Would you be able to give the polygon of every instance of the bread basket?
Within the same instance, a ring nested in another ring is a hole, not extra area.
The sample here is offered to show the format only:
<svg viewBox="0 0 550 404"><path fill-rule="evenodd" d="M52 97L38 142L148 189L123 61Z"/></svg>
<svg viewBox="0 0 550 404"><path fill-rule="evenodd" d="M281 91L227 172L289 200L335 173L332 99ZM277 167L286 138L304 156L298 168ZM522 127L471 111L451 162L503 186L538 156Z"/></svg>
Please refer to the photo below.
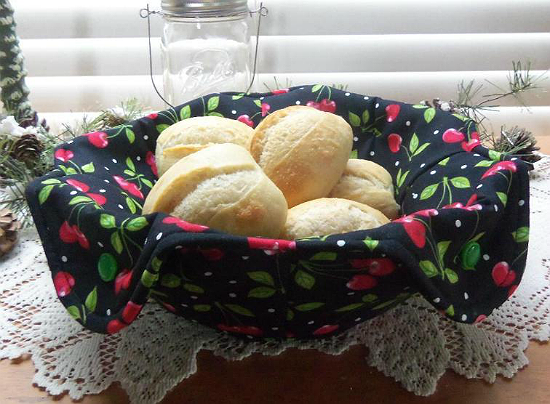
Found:
<svg viewBox="0 0 550 404"><path fill-rule="evenodd" d="M528 241L529 211L528 169L524 163L486 149L480 144L474 123L465 117L420 105L413 105L342 91L321 85L295 87L262 94L217 93L202 97L179 107L155 113L107 131L86 134L56 148L54 170L28 186L27 196L52 274L54 288L69 314L86 328L99 333L114 333L132 323L143 306L154 299L174 314L222 331L247 338L302 339L330 337L371 318L419 293L445 315L464 324L482 320L505 301L519 284L525 265ZM355 130L352 156L373 161L385 167L392 176L402 214L399 219L376 229L296 240L278 240L230 235L159 213L140 216L142 202L157 178L154 160L155 138L170 124L193 116L212 115L238 119L255 127L268 113L292 105L307 105L343 116Z"/></svg>

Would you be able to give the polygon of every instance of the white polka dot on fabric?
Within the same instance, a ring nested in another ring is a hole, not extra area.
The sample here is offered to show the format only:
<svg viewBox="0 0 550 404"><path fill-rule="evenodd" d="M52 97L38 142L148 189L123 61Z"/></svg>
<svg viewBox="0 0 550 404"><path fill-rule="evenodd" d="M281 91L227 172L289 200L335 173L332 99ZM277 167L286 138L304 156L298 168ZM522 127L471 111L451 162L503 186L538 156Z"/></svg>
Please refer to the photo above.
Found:
<svg viewBox="0 0 550 404"><path fill-rule="evenodd" d="M139 156L137 156L136 159L137 161L141 161L141 157Z"/></svg>
<svg viewBox="0 0 550 404"><path fill-rule="evenodd" d="M100 242L97 242L98 246L102 248L105 246Z"/></svg>
<svg viewBox="0 0 550 404"><path fill-rule="evenodd" d="M104 182L109 183L110 183L109 180L104 180Z"/></svg>
<svg viewBox="0 0 550 404"><path fill-rule="evenodd" d="M361 321L361 317L359 317L355 319L355 322L357 322Z"/></svg>
<svg viewBox="0 0 550 404"><path fill-rule="evenodd" d="M519 200L518 203L519 206L523 206L525 203L525 201L523 200Z"/></svg>
<svg viewBox="0 0 550 404"><path fill-rule="evenodd" d="M456 220L455 222L455 226L458 228L461 227L462 224L460 220Z"/></svg>
<svg viewBox="0 0 550 404"><path fill-rule="evenodd" d="M119 162L115 159L112 159L112 162L116 164L117 163Z"/></svg>
<svg viewBox="0 0 550 404"><path fill-rule="evenodd" d="M465 292L464 295L464 299L467 300L469 299L469 296L467 292Z"/></svg>
<svg viewBox="0 0 550 404"><path fill-rule="evenodd" d="M432 170L430 173L430 175L433 175L437 173L437 171L436 170Z"/></svg>
<svg viewBox="0 0 550 404"><path fill-rule="evenodd" d="M232 114L236 114L238 112L236 110L232 110L231 112Z"/></svg>
<svg viewBox="0 0 550 404"><path fill-rule="evenodd" d="M480 184L475 188L478 189L482 188L483 184Z"/></svg>
<svg viewBox="0 0 550 404"><path fill-rule="evenodd" d="M275 311L275 309L271 308L270 307L267 311L270 313L274 313Z"/></svg>
<svg viewBox="0 0 550 404"><path fill-rule="evenodd" d="M104 189L100 189L99 191L100 193L104 193L107 191Z"/></svg>
<svg viewBox="0 0 550 404"><path fill-rule="evenodd" d="M204 275L207 276L212 276L212 272L205 272Z"/></svg>
<svg viewBox="0 0 550 404"><path fill-rule="evenodd" d="M111 310L109 309L106 310L106 315L110 316L111 314Z"/></svg>
<svg viewBox="0 0 550 404"><path fill-rule="evenodd" d="M495 203L494 208L495 212L499 212L497 211L499 210L497 205Z"/></svg>
<svg viewBox="0 0 550 404"><path fill-rule="evenodd" d="M124 206L120 204L118 204L118 206L120 209L124 209Z"/></svg>
<svg viewBox="0 0 550 404"><path fill-rule="evenodd" d="M413 193L412 196L413 199L417 199L418 198L418 194L417 193Z"/></svg>
<svg viewBox="0 0 550 404"><path fill-rule="evenodd" d="M354 137L353 139L354 141L358 141L360 139L358 137Z"/></svg>
<svg viewBox="0 0 550 404"><path fill-rule="evenodd" d="M420 168L422 168L426 166L425 162L424 164L423 162L420 166Z"/></svg>
<svg viewBox="0 0 550 404"><path fill-rule="evenodd" d="M379 108L379 103L376 103L375 108Z"/></svg>
<svg viewBox="0 0 550 404"><path fill-rule="evenodd" d="M441 301L439 297L434 299L433 300L434 303L439 303Z"/></svg>
<svg viewBox="0 0 550 404"><path fill-rule="evenodd" d="M374 151L370 151L369 155L372 156L376 155L375 154L375 152Z"/></svg>
<svg viewBox="0 0 550 404"><path fill-rule="evenodd" d="M406 121L405 125L406 123L406 126L410 126L411 124L411 122L410 121Z"/></svg>
<svg viewBox="0 0 550 404"><path fill-rule="evenodd" d="M196 296L190 296L190 298L195 300L199 298Z"/></svg>
<svg viewBox="0 0 550 404"><path fill-rule="evenodd" d="M66 263L68 260L66 256L62 256L61 259L62 262Z"/></svg>
<svg viewBox="0 0 550 404"><path fill-rule="evenodd" d="M347 92L346 91L345 96L350 96L350 94L351 93Z"/></svg>
<svg viewBox="0 0 550 404"><path fill-rule="evenodd" d="M271 329L274 331L276 331L280 328L276 327L273 327Z"/></svg>
<svg viewBox="0 0 550 404"><path fill-rule="evenodd" d="M370 97L366 96L362 98L364 98L364 100L368 100L369 98Z"/></svg>
<svg viewBox="0 0 550 404"><path fill-rule="evenodd" d="M484 260L487 261L491 258L490 257L488 254L484 254L483 257Z"/></svg>
<svg viewBox="0 0 550 404"><path fill-rule="evenodd" d="M312 325L310 324L314 324L314 321L312 320L307 323L307 324Z"/></svg>
<svg viewBox="0 0 550 404"><path fill-rule="evenodd" d="M477 157L481 157L480 156L478 153L474 153L473 156Z"/></svg>
<svg viewBox="0 0 550 404"><path fill-rule="evenodd" d="M105 170L108 171L109 171L109 168L108 167L104 167Z"/></svg>
<svg viewBox="0 0 550 404"><path fill-rule="evenodd" d="M232 280L228 282L231 284L235 284L238 282L236 280Z"/></svg>
<svg viewBox="0 0 550 404"><path fill-rule="evenodd" d="M234 293L229 293L229 297L235 298L237 295Z"/></svg>
<svg viewBox="0 0 550 404"><path fill-rule="evenodd" d="M162 232L159 232L156 237L156 240L160 240L163 234Z"/></svg>
<svg viewBox="0 0 550 404"><path fill-rule="evenodd" d="M463 321L466 321L467 320L467 316L468 315L464 314L461 316L461 320Z"/></svg>
<svg viewBox="0 0 550 404"><path fill-rule="evenodd" d="M345 240L339 240L338 239L337 244L339 247L343 247L346 243Z"/></svg>
<svg viewBox="0 0 550 404"><path fill-rule="evenodd" d="M296 105L300 105L302 103L300 101L296 101L295 103Z"/></svg>
<svg viewBox="0 0 550 404"><path fill-rule="evenodd" d="M436 135L439 133L439 130L436 130L433 132L435 136Z"/></svg>
<svg viewBox="0 0 550 404"><path fill-rule="evenodd" d="M74 195L77 194L77 191L74 190L70 192L70 195Z"/></svg>
<svg viewBox="0 0 550 404"><path fill-rule="evenodd" d="M515 157L511 158L511 161L516 161L517 159L518 158Z"/></svg>
<svg viewBox="0 0 550 404"><path fill-rule="evenodd" d="M149 139L148 135L144 135L143 138L144 140L148 140Z"/></svg>
<svg viewBox="0 0 550 404"><path fill-rule="evenodd" d="M263 96L258 99L262 100L264 99L264 98Z"/></svg>
<svg viewBox="0 0 550 404"><path fill-rule="evenodd" d="M460 167L462 169L466 169L467 167L467 165L465 164Z"/></svg>
<svg viewBox="0 0 550 404"><path fill-rule="evenodd" d="M350 296L355 294L355 292L349 292L346 294Z"/></svg>

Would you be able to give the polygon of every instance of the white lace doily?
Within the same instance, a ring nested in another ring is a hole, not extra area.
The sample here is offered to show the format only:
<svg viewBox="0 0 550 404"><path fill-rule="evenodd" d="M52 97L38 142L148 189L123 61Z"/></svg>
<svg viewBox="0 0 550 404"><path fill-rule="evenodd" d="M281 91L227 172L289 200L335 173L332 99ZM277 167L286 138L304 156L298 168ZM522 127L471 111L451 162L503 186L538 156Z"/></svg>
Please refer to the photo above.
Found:
<svg viewBox="0 0 550 404"><path fill-rule="evenodd" d="M549 341L550 335L550 238L544 224L550 222L550 157L546 156L531 175L531 231L526 273L516 293L501 307L482 323L474 325L456 323L441 316L431 305L420 298L416 298L333 339L303 343L246 343L176 317L154 304L148 304L134 324L117 334L108 336L90 333L71 319L57 298L42 248L34 231L25 232L15 250L0 262L0 358L16 358L29 353L37 370L33 382L55 395L67 392L74 399L103 391L114 382L119 382L127 392L132 403L158 403L172 387L197 371L196 356L204 348L226 358L242 359L256 352L275 356L290 347L311 348L330 354L339 354L353 345L362 344L369 348L368 363L399 382L408 390L418 395L430 395L435 391L438 380L448 368L468 378L480 378L493 383L497 375L511 377L529 362L524 353L529 340Z"/></svg>

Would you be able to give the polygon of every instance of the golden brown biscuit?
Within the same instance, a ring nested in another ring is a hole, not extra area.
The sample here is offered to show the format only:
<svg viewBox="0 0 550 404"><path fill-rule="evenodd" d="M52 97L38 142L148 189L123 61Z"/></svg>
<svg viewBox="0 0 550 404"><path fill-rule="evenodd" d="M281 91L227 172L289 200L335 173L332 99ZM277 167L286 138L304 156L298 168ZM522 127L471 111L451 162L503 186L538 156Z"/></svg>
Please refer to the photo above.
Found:
<svg viewBox="0 0 550 404"><path fill-rule="evenodd" d="M363 204L345 199L335 198L320 198L300 204L294 207L289 210L286 223L281 237L287 239L293 239L314 236L321 236L331 234L337 234L360 230L364 230L378 227L387 223L389 223L389 219L383 215L380 211Z"/></svg>
<svg viewBox="0 0 550 404"><path fill-rule="evenodd" d="M159 176L164 174L170 167L182 158L190 154L215 144L226 143L233 143L241 146L248 150L253 133L253 129L240 121L220 117L210 116L203 116L186 119L170 126L161 133L157 140L155 155L159 174Z"/></svg>
<svg viewBox="0 0 550 404"><path fill-rule="evenodd" d="M352 148L353 138L351 127L344 119L334 114L320 111L310 107L300 106L293 106L276 111L263 120L255 130L251 144L251 154L270 179L282 190L290 208L305 201L326 196L338 181L344 170Z"/></svg>
<svg viewBox="0 0 550 404"><path fill-rule="evenodd" d="M379 210L390 219L394 219L398 217L399 207L394 198L394 191L391 174L381 166L371 161L356 159L350 159L347 163L346 168L342 176L330 193L329 197L348 199L365 204Z"/></svg>
<svg viewBox="0 0 550 404"><path fill-rule="evenodd" d="M186 221L203 225L238 235L276 237L280 234L285 222L288 208L283 194L263 172L246 149L237 145L227 143L208 147L181 159L169 169L158 181L147 196L142 213L162 212L178 217Z"/></svg>

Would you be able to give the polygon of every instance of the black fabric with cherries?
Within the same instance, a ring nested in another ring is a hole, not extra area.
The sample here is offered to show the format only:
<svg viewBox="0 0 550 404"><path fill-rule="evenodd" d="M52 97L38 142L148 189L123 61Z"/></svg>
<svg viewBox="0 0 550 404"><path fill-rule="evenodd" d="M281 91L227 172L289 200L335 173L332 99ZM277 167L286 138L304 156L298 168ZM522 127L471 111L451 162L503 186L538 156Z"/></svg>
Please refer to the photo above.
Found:
<svg viewBox="0 0 550 404"><path fill-rule="evenodd" d="M482 147L474 123L468 118L421 105L414 105L346 92L315 84L260 94L217 93L205 96L178 107L153 114L109 130L87 134L59 146L55 152L55 170L29 185L27 196L52 273L53 287L71 317L93 332L114 333L131 324L151 298L176 315L243 338L304 339L331 337L390 309L419 293L447 317L466 324L481 321L515 292L525 268L529 229L529 189L527 164ZM140 215L144 199L157 179L154 155L156 138L168 126L189 117L208 115L236 119L255 128L269 113L291 105L305 105L342 116L353 127L354 141L352 157L371 160L385 167L393 177L396 199L401 207L402 217L376 229L295 240L283 240L236 236L160 213Z"/></svg>

